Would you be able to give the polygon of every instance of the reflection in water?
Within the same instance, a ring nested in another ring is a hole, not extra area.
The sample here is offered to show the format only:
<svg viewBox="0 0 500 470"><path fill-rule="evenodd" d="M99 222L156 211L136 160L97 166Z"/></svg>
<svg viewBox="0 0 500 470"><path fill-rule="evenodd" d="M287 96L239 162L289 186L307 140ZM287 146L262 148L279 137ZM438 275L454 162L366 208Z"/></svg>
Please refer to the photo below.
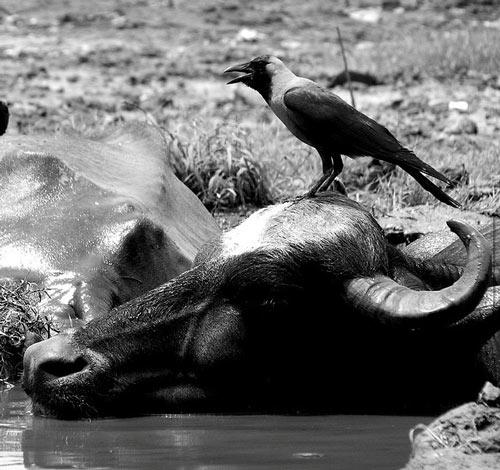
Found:
<svg viewBox="0 0 500 470"><path fill-rule="evenodd" d="M339 468L345 470L371 469L397 469L404 465L409 455L408 430L423 419L412 417L348 416L278 416L262 415L224 416L202 415L166 415L125 419L111 419L88 421L62 421L33 417L29 411L29 401L18 387L3 393L0 411L0 468L87 468L154 469L159 468L200 470L293 469L298 468L310 470Z"/></svg>

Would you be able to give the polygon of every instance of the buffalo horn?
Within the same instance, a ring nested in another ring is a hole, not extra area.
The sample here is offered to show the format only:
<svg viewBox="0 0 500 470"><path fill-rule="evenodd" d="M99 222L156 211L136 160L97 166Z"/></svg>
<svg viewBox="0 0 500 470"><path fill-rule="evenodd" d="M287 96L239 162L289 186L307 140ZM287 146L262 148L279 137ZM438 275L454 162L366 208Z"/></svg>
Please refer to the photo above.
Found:
<svg viewBox="0 0 500 470"><path fill-rule="evenodd" d="M453 284L440 290L432 291L416 291L401 285L385 275L376 275L372 277L355 278L344 282L346 302L363 315L370 317L381 323L399 325L410 328L419 328L431 325L447 325L457 322L472 312L482 298L488 286L491 269L492 258L491 249L485 238L476 230L464 222L451 220L446 223L452 231L457 234L464 244L467 251L467 261L462 276Z"/></svg>

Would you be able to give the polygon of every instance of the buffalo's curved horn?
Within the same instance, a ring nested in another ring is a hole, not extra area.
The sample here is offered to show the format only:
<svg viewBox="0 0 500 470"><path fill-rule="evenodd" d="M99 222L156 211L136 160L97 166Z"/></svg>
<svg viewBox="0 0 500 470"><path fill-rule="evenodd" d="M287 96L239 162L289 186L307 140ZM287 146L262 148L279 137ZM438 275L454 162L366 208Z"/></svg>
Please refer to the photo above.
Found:
<svg viewBox="0 0 500 470"><path fill-rule="evenodd" d="M383 323L397 324L411 328L417 328L432 325L446 325L457 322L472 312L483 296L488 286L492 260L491 249L485 238L476 230L464 222L452 220L447 222L450 229L457 234L464 244L467 251L467 260L463 275L453 284L438 291L416 291L401 285L384 275L376 275L372 277L355 278L344 282L346 302L356 310Z"/></svg>

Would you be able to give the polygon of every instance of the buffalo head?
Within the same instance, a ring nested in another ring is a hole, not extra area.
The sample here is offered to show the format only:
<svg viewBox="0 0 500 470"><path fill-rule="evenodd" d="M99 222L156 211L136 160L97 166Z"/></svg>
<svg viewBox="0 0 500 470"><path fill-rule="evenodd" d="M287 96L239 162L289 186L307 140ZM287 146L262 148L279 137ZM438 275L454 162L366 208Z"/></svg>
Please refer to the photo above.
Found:
<svg viewBox="0 0 500 470"><path fill-rule="evenodd" d="M41 314L53 320L62 329L93 318L162 284L191 267L196 254L206 241L219 234L218 226L196 196L178 180L172 169L163 136L155 127L139 123L130 123L98 138L88 138L74 134L61 133L55 136L4 136L0 148L0 282L27 279L46 289L49 295L39 308ZM2 110L0 105L0 132Z"/></svg>
<svg viewBox="0 0 500 470"><path fill-rule="evenodd" d="M429 291L419 279L419 272L432 270L433 263L415 262L389 247L378 224L368 212L344 196L336 193L274 205L256 213L239 226L204 246L191 270L77 329L29 347L24 360L24 389L32 397L35 413L65 418L91 417L132 413L212 411L311 411L344 409L382 410L382 400L390 399L406 403L423 390L422 376L449 390L457 380L465 380L471 390L483 377L459 377L469 365L461 361L467 349L463 325L487 290L492 253L484 237L463 222L449 222L450 229L459 235L468 252L465 267L442 289ZM442 361L447 358L451 367L445 368ZM413 288L403 285L409 277Z"/></svg>

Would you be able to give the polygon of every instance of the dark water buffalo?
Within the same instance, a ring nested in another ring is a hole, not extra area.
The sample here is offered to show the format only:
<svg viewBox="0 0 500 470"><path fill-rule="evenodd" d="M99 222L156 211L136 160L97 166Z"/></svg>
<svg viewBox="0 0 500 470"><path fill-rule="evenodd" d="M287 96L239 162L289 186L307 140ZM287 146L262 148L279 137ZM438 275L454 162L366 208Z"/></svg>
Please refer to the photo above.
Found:
<svg viewBox="0 0 500 470"><path fill-rule="evenodd" d="M211 411L230 412L268 411L279 412L432 412L476 395L485 379L498 383L500 372L498 348L500 340L493 337L500 328L499 302L493 303L493 288L488 289L492 250L483 236L463 222L449 222L450 228L458 234L468 253L460 265L415 260L388 245L375 219L354 202L336 192L276 205L257 212L239 226L206 245L196 258L194 267L162 286L88 323L85 327L31 346L25 354L23 387L32 398L35 413L63 418L78 418L135 413ZM434 291L433 277L447 286Z"/></svg>
<svg viewBox="0 0 500 470"><path fill-rule="evenodd" d="M45 286L50 296L41 305L42 313L56 318L62 327L88 320L165 282L191 267L195 254L206 241L219 233L215 222L199 201L174 175L169 165L160 133L152 127L135 124L118 129L104 138L93 140L73 135L62 135L52 138L19 136L2 138L0 146L0 281L25 278Z"/></svg>

